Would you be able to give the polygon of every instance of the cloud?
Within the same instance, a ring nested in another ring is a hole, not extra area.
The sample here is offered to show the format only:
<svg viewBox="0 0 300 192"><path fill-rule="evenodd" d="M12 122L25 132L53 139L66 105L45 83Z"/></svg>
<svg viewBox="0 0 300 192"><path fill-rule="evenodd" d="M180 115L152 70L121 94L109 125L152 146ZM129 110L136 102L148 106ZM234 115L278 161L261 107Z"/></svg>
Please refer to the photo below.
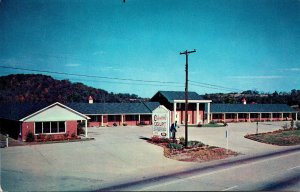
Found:
<svg viewBox="0 0 300 192"><path fill-rule="evenodd" d="M285 71L291 71L296 72L300 71L300 68L285 68L280 70Z"/></svg>
<svg viewBox="0 0 300 192"><path fill-rule="evenodd" d="M68 63L70 64L66 64L65 66L70 67L77 67L81 65L77 63Z"/></svg>
<svg viewBox="0 0 300 192"><path fill-rule="evenodd" d="M229 76L229 78L240 79L277 79L282 78L285 76L271 75L265 75L267 76L261 75L263 76Z"/></svg>

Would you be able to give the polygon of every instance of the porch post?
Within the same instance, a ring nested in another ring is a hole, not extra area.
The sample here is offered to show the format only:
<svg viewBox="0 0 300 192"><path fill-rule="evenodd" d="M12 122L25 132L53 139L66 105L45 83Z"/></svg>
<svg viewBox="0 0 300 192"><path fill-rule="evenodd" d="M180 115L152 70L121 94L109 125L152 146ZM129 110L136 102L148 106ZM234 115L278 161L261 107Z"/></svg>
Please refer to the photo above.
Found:
<svg viewBox="0 0 300 192"><path fill-rule="evenodd" d="M298 120L297 113L296 111L295 116L295 121L297 121Z"/></svg>
<svg viewBox="0 0 300 192"><path fill-rule="evenodd" d="M140 113L138 116L138 121L140 124Z"/></svg>
<svg viewBox="0 0 300 192"><path fill-rule="evenodd" d="M283 113L281 113L281 121L283 121Z"/></svg>
<svg viewBox="0 0 300 192"><path fill-rule="evenodd" d="M223 113L223 120L225 123L226 119L226 115L227 114Z"/></svg>
<svg viewBox="0 0 300 192"><path fill-rule="evenodd" d="M121 124L123 124L124 118L123 120L123 115L121 115Z"/></svg>
<svg viewBox="0 0 300 192"><path fill-rule="evenodd" d="M238 122L239 121L238 114L237 112L236 114L236 121Z"/></svg>
<svg viewBox="0 0 300 192"><path fill-rule="evenodd" d="M259 114L259 121L261 121L261 118L262 114L260 112Z"/></svg>
<svg viewBox="0 0 300 192"><path fill-rule="evenodd" d="M85 136L87 139L87 120L85 120Z"/></svg>
<svg viewBox="0 0 300 192"><path fill-rule="evenodd" d="M173 107L174 108L173 113L174 113L173 116L173 122L177 121L176 120L176 110L177 104L178 103L174 102Z"/></svg>
<svg viewBox="0 0 300 192"><path fill-rule="evenodd" d="M101 125L103 128L103 115L101 115Z"/></svg>
<svg viewBox="0 0 300 192"><path fill-rule="evenodd" d="M270 121L273 121L273 113L270 113Z"/></svg>
<svg viewBox="0 0 300 192"><path fill-rule="evenodd" d="M210 123L210 103L208 101L208 106L207 110L208 108L207 115L207 123Z"/></svg>
<svg viewBox="0 0 300 192"><path fill-rule="evenodd" d="M250 116L251 116L249 112L248 115L248 119L249 123L251 120Z"/></svg>
<svg viewBox="0 0 300 192"><path fill-rule="evenodd" d="M196 123L198 126L199 120L199 103L196 103Z"/></svg>

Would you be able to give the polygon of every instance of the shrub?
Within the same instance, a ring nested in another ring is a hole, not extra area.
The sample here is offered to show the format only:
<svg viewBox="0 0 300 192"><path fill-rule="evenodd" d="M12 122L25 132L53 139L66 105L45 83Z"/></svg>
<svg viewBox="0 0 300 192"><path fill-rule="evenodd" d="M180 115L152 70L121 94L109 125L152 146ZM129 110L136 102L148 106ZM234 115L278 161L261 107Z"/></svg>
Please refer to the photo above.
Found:
<svg viewBox="0 0 300 192"><path fill-rule="evenodd" d="M137 124L140 125L145 125L147 124L143 121L141 121Z"/></svg>
<svg viewBox="0 0 300 192"><path fill-rule="evenodd" d="M34 134L32 132L28 132L26 138L26 142L33 142L35 139Z"/></svg>
<svg viewBox="0 0 300 192"><path fill-rule="evenodd" d="M79 122L77 125L77 131L78 135L83 134L85 134L85 129L84 131L85 126L85 122Z"/></svg>
<svg viewBox="0 0 300 192"><path fill-rule="evenodd" d="M216 122L214 121L210 121L209 125L210 124L216 124Z"/></svg>
<svg viewBox="0 0 300 192"><path fill-rule="evenodd" d="M127 126L127 123L123 123L123 126Z"/></svg>
<svg viewBox="0 0 300 192"><path fill-rule="evenodd" d="M292 119L290 123L291 128L294 128L294 121Z"/></svg>
<svg viewBox="0 0 300 192"><path fill-rule="evenodd" d="M75 138L76 137L75 133L72 133L71 136L73 138Z"/></svg>
<svg viewBox="0 0 300 192"><path fill-rule="evenodd" d="M51 141L52 139L53 141L53 135L48 135L47 138L47 140Z"/></svg>
<svg viewBox="0 0 300 192"><path fill-rule="evenodd" d="M167 146L168 148L173 149L179 150L183 149L183 145L181 144L172 143L168 143Z"/></svg>
<svg viewBox="0 0 300 192"><path fill-rule="evenodd" d="M115 123L113 123L113 126L117 126L117 124Z"/></svg>
<svg viewBox="0 0 300 192"><path fill-rule="evenodd" d="M64 137L67 138L69 137L69 132L68 132L64 134Z"/></svg>
<svg viewBox="0 0 300 192"><path fill-rule="evenodd" d="M179 144L180 144L184 145L185 143L185 138L184 137L180 137L179 140Z"/></svg>
<svg viewBox="0 0 300 192"><path fill-rule="evenodd" d="M225 126L227 126L229 125L225 122L223 122L224 127Z"/></svg>
<svg viewBox="0 0 300 192"><path fill-rule="evenodd" d="M188 147L201 147L205 145L201 142L199 141L198 141L188 141Z"/></svg>
<svg viewBox="0 0 300 192"><path fill-rule="evenodd" d="M151 141L155 143L170 143L171 141L167 138L162 138L155 136L151 138Z"/></svg>
<svg viewBox="0 0 300 192"><path fill-rule="evenodd" d="M83 127L78 127L77 130L78 135L83 134L85 134L85 131Z"/></svg>

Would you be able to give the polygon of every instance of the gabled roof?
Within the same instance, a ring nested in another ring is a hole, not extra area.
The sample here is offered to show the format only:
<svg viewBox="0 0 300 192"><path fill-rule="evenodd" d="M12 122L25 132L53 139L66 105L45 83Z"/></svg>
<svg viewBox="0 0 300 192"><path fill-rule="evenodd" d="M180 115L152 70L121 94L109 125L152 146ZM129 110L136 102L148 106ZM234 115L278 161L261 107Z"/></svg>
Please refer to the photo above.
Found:
<svg viewBox="0 0 300 192"><path fill-rule="evenodd" d="M0 104L0 118L11 120L19 121L19 120L36 112L48 106L50 104L46 103L3 103L5 104Z"/></svg>
<svg viewBox="0 0 300 192"><path fill-rule="evenodd" d="M170 103L174 102L174 100L185 100L185 92L183 91L158 91L152 98L156 96L157 95L165 97ZM197 93L195 92L188 92L188 100L204 100L204 98Z"/></svg>
<svg viewBox="0 0 300 192"><path fill-rule="evenodd" d="M49 109L55 106L60 106L60 107L73 113L84 118L85 119L89 119L91 118L87 116L78 112L77 111L66 106L58 102L56 102L52 104L47 106L46 107L39 110L19 120L21 121L25 121L25 120L30 118Z"/></svg>
<svg viewBox="0 0 300 192"><path fill-rule="evenodd" d="M91 103L93 104L85 103L69 103L66 105L73 109L87 115L96 114L151 114L153 110L154 109L159 106L159 102L147 102L143 103Z"/></svg>
<svg viewBox="0 0 300 192"><path fill-rule="evenodd" d="M0 104L0 118L17 121L21 121L38 113L46 110L51 107L55 105L58 105L69 110L70 111L84 117L85 118L90 118L86 116L82 114L81 114L74 110L69 108L66 106L58 102L52 104L46 103L8 103Z"/></svg>
<svg viewBox="0 0 300 192"><path fill-rule="evenodd" d="M285 104L211 104L211 110L209 110L213 113L251 113L251 112L256 113L263 112L261 113L276 112L280 113L283 112L296 112L294 109L289 106ZM205 111L207 111L207 104L206 107Z"/></svg>

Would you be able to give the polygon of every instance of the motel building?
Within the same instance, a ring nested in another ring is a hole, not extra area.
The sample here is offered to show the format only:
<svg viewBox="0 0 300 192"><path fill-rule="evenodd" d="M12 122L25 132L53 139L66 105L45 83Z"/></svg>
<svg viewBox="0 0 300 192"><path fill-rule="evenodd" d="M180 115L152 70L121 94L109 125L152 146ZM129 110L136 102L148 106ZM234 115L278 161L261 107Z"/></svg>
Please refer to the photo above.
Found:
<svg viewBox="0 0 300 192"><path fill-rule="evenodd" d="M32 132L36 138L40 135L50 135L55 138L62 137L66 135L73 135L77 136L77 129L78 123L84 122L85 128L85 137L88 137L88 127L99 127L124 126L129 125L133 126L138 125L152 125L152 112L161 105L162 105L170 111L171 123L176 120L178 124L184 124L185 120L185 91L158 91L148 102L130 103L98 103L94 102L92 97L89 97L87 102L81 103L72 103L62 104L58 102L52 104L28 103L12 103L0 104L0 127L1 133L7 133L13 138L25 141L28 133ZM188 103L188 115L187 120L189 125L195 125L209 123L210 121L221 122L243 122L272 121L297 120L297 111L285 104L247 104L245 100L240 104L212 104L212 100L206 100L201 96L195 92L189 92Z"/></svg>
<svg viewBox="0 0 300 192"><path fill-rule="evenodd" d="M151 101L155 101L160 103L160 104L165 106L165 107L171 111L171 122L177 121L178 124L184 124L185 120L185 92L177 91L158 91L151 99ZM205 114L208 114L208 117L212 117L210 115L210 106L212 101L210 100L206 100L201 96L195 92L189 92L188 95L188 117L187 121L189 125L195 125L199 124L208 123L210 122L210 118L205 118Z"/></svg>
<svg viewBox="0 0 300 192"><path fill-rule="evenodd" d="M26 140L28 133L33 133L36 139L39 135L50 136L55 139L58 139L64 137L68 137L72 135L77 137L77 128L78 122L85 122L85 136L86 138L88 133L87 128L87 123L90 118L89 117L70 108L58 102L48 105L50 104L32 103L25 103L3 104L0 105L1 108L0 113L0 123L1 133L4 132L8 133L10 137L24 141Z"/></svg>

